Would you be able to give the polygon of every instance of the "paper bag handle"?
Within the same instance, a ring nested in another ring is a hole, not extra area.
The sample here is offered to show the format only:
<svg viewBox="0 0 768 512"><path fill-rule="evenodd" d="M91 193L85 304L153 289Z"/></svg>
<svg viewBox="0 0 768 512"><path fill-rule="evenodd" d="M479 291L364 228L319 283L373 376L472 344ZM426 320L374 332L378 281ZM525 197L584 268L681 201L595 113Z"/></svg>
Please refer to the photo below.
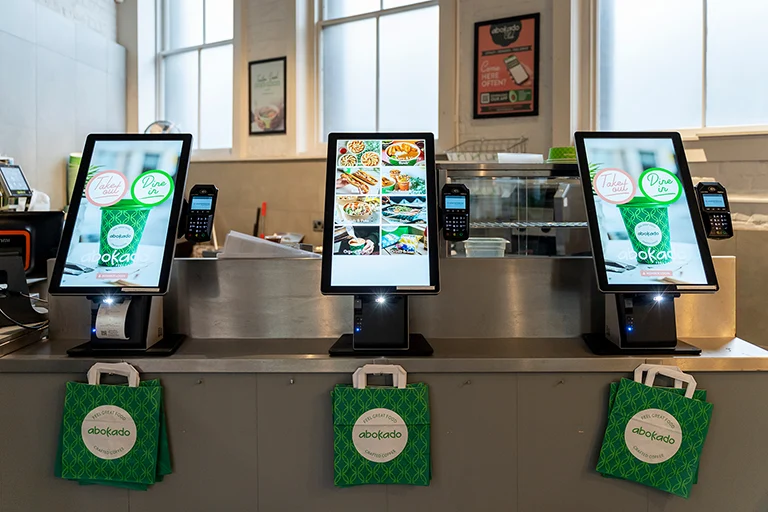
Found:
<svg viewBox="0 0 768 512"><path fill-rule="evenodd" d="M676 366L666 365L659 365L649 364L645 363L647 364L642 364L635 369L634 374L634 381L639 383L643 383L643 373L655 367L659 367L681 372L680 368ZM682 388L682 381L678 380L674 380L674 387L680 389Z"/></svg>
<svg viewBox="0 0 768 512"><path fill-rule="evenodd" d="M103 374L111 374L125 376L128 380L129 387L138 387L139 385L140 379L138 371L131 365L125 362L119 363L95 363L89 370L87 374L88 378L88 384L93 385L99 385L101 376Z"/></svg>
<svg viewBox="0 0 768 512"><path fill-rule="evenodd" d="M391 374L393 377L393 387L400 389L406 388L407 373L401 366L396 365L367 364L362 367L357 369L353 375L353 387L356 389L364 389L367 385L367 375Z"/></svg>
<svg viewBox="0 0 768 512"><path fill-rule="evenodd" d="M645 385L652 387L657 373L674 379L677 381L687 382L688 384L685 394L685 397L691 399L693 397L697 384L695 379L691 375L678 371L668 369L663 367L658 366L649 370L646 378Z"/></svg>

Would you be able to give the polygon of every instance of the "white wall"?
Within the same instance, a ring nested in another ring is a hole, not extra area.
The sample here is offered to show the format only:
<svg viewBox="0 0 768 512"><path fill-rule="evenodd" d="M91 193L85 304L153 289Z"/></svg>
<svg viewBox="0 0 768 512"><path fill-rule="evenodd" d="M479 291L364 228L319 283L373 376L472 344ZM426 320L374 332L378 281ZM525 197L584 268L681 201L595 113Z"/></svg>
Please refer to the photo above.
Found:
<svg viewBox="0 0 768 512"><path fill-rule="evenodd" d="M115 17L113 0L0 0L0 68L4 76L0 83L0 152L13 157L24 169L33 187L50 194L54 209L65 206L65 162L70 152L81 151L87 133L104 131L123 131L125 127L125 50L115 43ZM93 26L101 31L95 31L88 27Z"/></svg>

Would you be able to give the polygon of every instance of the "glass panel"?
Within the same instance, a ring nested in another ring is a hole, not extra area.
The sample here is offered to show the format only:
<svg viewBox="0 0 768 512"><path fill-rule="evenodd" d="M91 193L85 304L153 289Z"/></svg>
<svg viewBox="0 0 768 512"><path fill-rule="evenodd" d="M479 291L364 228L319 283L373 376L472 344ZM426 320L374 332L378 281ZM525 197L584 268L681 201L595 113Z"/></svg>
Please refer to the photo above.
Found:
<svg viewBox="0 0 768 512"><path fill-rule="evenodd" d="M415 4L422 2L426 0L383 0L383 8L388 9L403 6Z"/></svg>
<svg viewBox="0 0 768 512"><path fill-rule="evenodd" d="M768 18L768 3L764 0L708 0L707 65L707 126L762 125L768 124L768 96L765 91L765 85L768 80L768 70L763 62L764 49L768 46L768 33L765 28L765 22Z"/></svg>
<svg viewBox="0 0 768 512"><path fill-rule="evenodd" d="M645 0L641 2L629 2L622 0L602 0L600 4L599 33L599 128L605 130L679 129L702 126L702 15L702 0Z"/></svg>
<svg viewBox="0 0 768 512"><path fill-rule="evenodd" d="M346 23L325 28L322 34L322 93L323 141L331 131L376 131L376 20L370 19L350 23Z"/></svg>
<svg viewBox="0 0 768 512"><path fill-rule="evenodd" d="M439 55L439 8L436 6L380 17L379 53L380 57L379 118L379 131L432 131L437 137L438 123L438 101L439 79L438 67Z"/></svg>
<svg viewBox="0 0 768 512"><path fill-rule="evenodd" d="M201 71L200 136L199 147L203 149L232 147L233 99L233 45L219 47L203 50L201 54Z"/></svg>
<svg viewBox="0 0 768 512"><path fill-rule="evenodd" d="M323 0L323 19L327 20L361 14L376 11L380 9L380 0Z"/></svg>
<svg viewBox="0 0 768 512"><path fill-rule="evenodd" d="M205 2L205 42L208 43L232 39L233 37L234 11L233 0L209 0Z"/></svg>
<svg viewBox="0 0 768 512"><path fill-rule="evenodd" d="M195 139L195 148L199 144L197 131L198 95L198 53L194 51L165 58L165 72L164 76L165 88L164 98L165 102L165 119L178 125L182 132L192 133Z"/></svg>
<svg viewBox="0 0 768 512"><path fill-rule="evenodd" d="M203 0L166 0L166 25L168 32L167 37L168 49L170 50L203 44Z"/></svg>

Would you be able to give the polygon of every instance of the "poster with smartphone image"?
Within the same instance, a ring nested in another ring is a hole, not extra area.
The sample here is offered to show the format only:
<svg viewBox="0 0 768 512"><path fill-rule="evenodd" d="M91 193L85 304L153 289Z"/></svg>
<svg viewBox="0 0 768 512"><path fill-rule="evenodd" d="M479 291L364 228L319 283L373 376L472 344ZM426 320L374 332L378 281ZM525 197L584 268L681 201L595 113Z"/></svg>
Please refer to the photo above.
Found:
<svg viewBox="0 0 768 512"><path fill-rule="evenodd" d="M598 137L583 139L591 186L587 192L594 201L597 226L608 285L653 286L676 285L709 285L708 274L697 235L686 189L679 165L672 137L648 138L623 138Z"/></svg>
<svg viewBox="0 0 768 512"><path fill-rule="evenodd" d="M60 288L143 287L151 289L159 286L178 175L184 141L177 140L97 140L94 145L83 192L79 204L60 282Z"/></svg>
<svg viewBox="0 0 768 512"><path fill-rule="evenodd" d="M331 271L331 286L430 286L430 267L427 228L429 222L427 200L427 161L425 151L425 140L338 140L335 149L335 178L333 256Z"/></svg>

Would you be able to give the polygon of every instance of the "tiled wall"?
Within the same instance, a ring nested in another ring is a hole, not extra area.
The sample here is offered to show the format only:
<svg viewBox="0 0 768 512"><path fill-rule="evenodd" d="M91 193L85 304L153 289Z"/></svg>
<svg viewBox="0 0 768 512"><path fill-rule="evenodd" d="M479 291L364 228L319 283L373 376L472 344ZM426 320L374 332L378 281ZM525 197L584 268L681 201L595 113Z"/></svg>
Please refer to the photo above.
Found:
<svg viewBox="0 0 768 512"><path fill-rule="evenodd" d="M116 4L114 0L36 0L38 4L43 5L63 16L76 21L99 33L109 40L116 41ZM17 2L20 0L7 0Z"/></svg>
<svg viewBox="0 0 768 512"><path fill-rule="evenodd" d="M81 151L88 132L125 131L125 49L114 42L114 32L107 36L93 30L76 19L78 10L66 10L78 5L104 3L108 1L59 1L59 9L51 9L52 1L18 0L0 0L0 70L4 78L0 82L0 152L13 157L24 169L33 187L49 194L53 208L62 208L65 203L65 161L70 152ZM94 16L102 17L94 10Z"/></svg>
<svg viewBox="0 0 768 512"><path fill-rule="evenodd" d="M219 188L215 224L219 240L222 244L226 235L231 229L251 235L257 208L267 201L266 231L271 232L300 232L306 235L305 242L317 245L322 244L322 233L312 232L312 219L323 219L326 168L324 160L304 160L298 161L207 163L191 163L187 184L189 190L194 184L214 184Z"/></svg>

